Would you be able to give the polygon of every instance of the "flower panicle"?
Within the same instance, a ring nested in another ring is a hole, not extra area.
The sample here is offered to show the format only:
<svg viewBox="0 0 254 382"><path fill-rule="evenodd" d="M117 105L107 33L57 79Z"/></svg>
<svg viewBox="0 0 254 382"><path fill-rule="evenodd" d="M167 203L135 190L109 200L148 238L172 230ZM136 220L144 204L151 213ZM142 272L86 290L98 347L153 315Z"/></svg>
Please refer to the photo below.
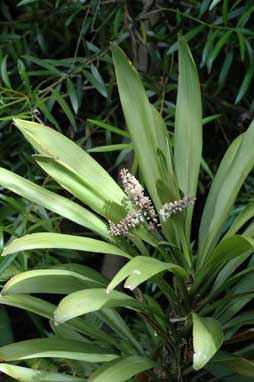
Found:
<svg viewBox="0 0 254 382"><path fill-rule="evenodd" d="M140 211L132 210L127 215L127 216L118 223L113 223L109 220L109 228L108 232L111 237L118 236L128 236L130 228L131 229L133 229L140 225L140 224L144 222L144 218Z"/></svg>
<svg viewBox="0 0 254 382"><path fill-rule="evenodd" d="M127 169L123 168L120 172L121 179L124 190L132 203L134 209L128 212L128 214L120 222L116 223L109 221L109 236L128 236L130 230L135 228L142 224L146 224L149 230L155 230L160 227L159 218L151 199L145 195L143 186L139 182ZM173 215L180 213L184 209L195 203L195 197L190 196L186 196L182 199L164 204L159 213L161 220L165 221Z"/></svg>
<svg viewBox="0 0 254 382"><path fill-rule="evenodd" d="M190 195L187 195L182 199L171 202L165 203L159 212L159 214L162 220L165 221L171 217L173 215L175 215L179 213L184 209L187 208L195 203L196 198Z"/></svg>

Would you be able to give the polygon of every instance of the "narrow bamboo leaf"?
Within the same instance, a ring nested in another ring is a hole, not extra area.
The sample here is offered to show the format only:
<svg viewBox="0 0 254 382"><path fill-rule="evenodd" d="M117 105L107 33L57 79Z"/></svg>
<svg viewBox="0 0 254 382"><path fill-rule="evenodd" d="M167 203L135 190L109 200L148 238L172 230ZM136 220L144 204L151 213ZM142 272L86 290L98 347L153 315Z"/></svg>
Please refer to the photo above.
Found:
<svg viewBox="0 0 254 382"><path fill-rule="evenodd" d="M128 381L132 377L140 373L152 368L156 367L156 364L150 359L138 356L128 356L130 357L125 357L112 362L100 368L93 374L91 376L88 380L88 382L121 382Z"/></svg>
<svg viewBox="0 0 254 382"><path fill-rule="evenodd" d="M7 63L8 55L6 55L3 59L1 63L1 74L2 80L4 83L6 87L11 89L11 85L8 73L7 67Z"/></svg>
<svg viewBox="0 0 254 382"><path fill-rule="evenodd" d="M219 238L222 227L227 218L239 191L247 176L253 167L254 163L254 123L251 124L247 132L241 135L233 141L226 153L219 167L208 196L203 212L200 227L199 235L198 268L203 264L208 254L214 247Z"/></svg>
<svg viewBox="0 0 254 382"><path fill-rule="evenodd" d="M103 81L98 81L98 75L97 78L93 75L96 73L90 73L89 71L85 70L83 70L84 75L87 79L95 88L102 96L106 98L108 97L107 90L107 89Z"/></svg>
<svg viewBox="0 0 254 382"><path fill-rule="evenodd" d="M221 69L218 82L219 86L222 86L225 82L227 78L227 76L229 72L233 62L234 55L233 50L231 52L230 50L226 56L225 60Z"/></svg>
<svg viewBox="0 0 254 382"><path fill-rule="evenodd" d="M67 296L61 301L56 310L54 315L56 323L60 324L65 322L75 317L81 316L81 315L107 308L122 307L132 308L137 309L141 307L141 304L139 303L133 298L121 292L113 291L109 294L107 293L105 289L91 289L87 290L82 290L71 294ZM82 301L82 304L79 302Z"/></svg>
<svg viewBox="0 0 254 382"><path fill-rule="evenodd" d="M104 122L98 120L88 119L87 121L92 124L103 128L104 129L112 132L119 135L129 138L129 133L126 131L118 128L114 126L108 124Z"/></svg>
<svg viewBox="0 0 254 382"><path fill-rule="evenodd" d="M94 147L90 149L89 149L86 151L90 153L97 152L108 152L117 151L121 151L125 149L132 149L132 145L130 144L112 144L114 145L109 145Z"/></svg>
<svg viewBox="0 0 254 382"><path fill-rule="evenodd" d="M60 133L61 131L61 129L57 121L52 114L48 109L47 104L46 106L45 100L43 103L42 99L38 99L40 100L37 100L37 104L36 105L37 107L42 113L46 118L46 120L50 122ZM26 118L20 118L23 119L28 119ZM17 116L16 118L18 118Z"/></svg>
<svg viewBox="0 0 254 382"><path fill-rule="evenodd" d="M238 104L244 96L246 93L248 89L250 84L253 77L254 72L254 68L253 63L252 66L251 64L247 70L242 83L235 100L235 104Z"/></svg>
<svg viewBox="0 0 254 382"><path fill-rule="evenodd" d="M77 128L76 121L74 116L69 106L63 97L57 91L53 90L52 89L52 94L55 99L56 99L58 103L61 107L67 117L73 128L75 131Z"/></svg>
<svg viewBox="0 0 254 382"><path fill-rule="evenodd" d="M194 28L193 28L183 36L184 40L187 42L191 40L203 31L205 27L205 25L200 25ZM175 42L169 49L168 48L167 55L170 55L175 52L179 48L178 43L179 42Z"/></svg>
<svg viewBox="0 0 254 382"><path fill-rule="evenodd" d="M202 147L202 115L201 94L197 71L194 61L188 46L182 37L179 38L179 74L175 124L174 147L175 167L178 184L184 195L190 195L195 196L196 194L201 159ZM186 229L187 236L189 239L193 206L187 210Z"/></svg>
<svg viewBox="0 0 254 382"><path fill-rule="evenodd" d="M228 31L224 33L223 33L220 39L218 40L209 57L207 65L208 67L208 68L209 73L211 69L214 61L225 44L230 37L232 33L232 31Z"/></svg>
<svg viewBox="0 0 254 382"><path fill-rule="evenodd" d="M212 0L212 1L209 7L209 10L211 10L222 0Z"/></svg>
<svg viewBox="0 0 254 382"><path fill-rule="evenodd" d="M47 62L47 60L43 59L42 59L28 55L25 55L21 57L23 57L27 60L32 62L41 67L45 68L50 75L59 76L57 77L61 77L65 74L63 73L54 67L54 66Z"/></svg>
<svg viewBox="0 0 254 382"><path fill-rule="evenodd" d="M88 228L102 236L108 238L107 226L101 219L91 212L80 206L71 200L47 190L46 189L31 182L5 169L0 168L0 185L23 197L56 213L84 227Z"/></svg>
<svg viewBox="0 0 254 382"><path fill-rule="evenodd" d="M126 197L124 193L114 180L109 175L96 161L83 150L73 142L59 133L52 129L37 123L20 120L15 120L15 123L25 137L33 146L36 151L43 156L54 158L55 160L64 164L66 168L83 180L83 184L86 184L92 193L99 194L102 200L106 200L107 204L118 205L121 207L122 200Z"/></svg>
<svg viewBox="0 0 254 382"><path fill-rule="evenodd" d="M98 240L79 236L62 234L56 233L33 233L35 234L26 235L20 238L14 240L3 249L2 256L10 255L10 254L26 250L51 248L68 249L91 252L116 255L125 257L130 259L131 257L126 253L119 248L111 244Z"/></svg>
<svg viewBox="0 0 254 382"><path fill-rule="evenodd" d="M25 66L22 60L20 59L18 59L17 64L18 71L23 84L26 91L29 92L30 88L30 82L28 74L27 74Z"/></svg>
<svg viewBox="0 0 254 382"><path fill-rule="evenodd" d="M79 106L78 99L75 88L73 82L69 79L67 79L67 89L68 93L71 103L74 113L77 114L78 112Z"/></svg>
<svg viewBox="0 0 254 382"><path fill-rule="evenodd" d="M42 269L38 270L33 270L24 272L17 275L13 277L7 282L2 290L2 295L22 293L40 293L67 294L79 290L86 288L100 288L104 285L96 280L90 279L90 278L72 271L57 269Z"/></svg>
<svg viewBox="0 0 254 382"><path fill-rule="evenodd" d="M137 158L148 190L157 208L160 208L161 204L157 193L156 186L157 180L161 178L160 170L156 152L158 147L158 142L156 134L156 129L154 125L152 109L147 97L142 83L137 72L119 47L112 45L112 52L120 98L125 118Z"/></svg>
<svg viewBox="0 0 254 382"><path fill-rule="evenodd" d="M193 325L193 344L194 348L193 363L193 367L195 370L199 370L205 366L208 362L215 354L222 345L224 336L220 325L218 321L214 318L200 317L196 313L192 313Z"/></svg>
<svg viewBox="0 0 254 382"><path fill-rule="evenodd" d="M28 359L39 358L61 358L70 359L88 362L108 362L119 357L114 354L102 354L95 346L77 341L66 340L52 337L49 338L42 338L23 341L8 345L0 348L0 359L4 361L11 361Z"/></svg>
<svg viewBox="0 0 254 382"><path fill-rule="evenodd" d="M32 382L36 381L37 382L85 382L86 379L64 374L57 373L53 373L46 370L35 370L15 365L7 364L0 363L0 371L5 374L17 380L24 382Z"/></svg>
<svg viewBox="0 0 254 382"><path fill-rule="evenodd" d="M183 278L186 276L185 270L179 266L169 263L164 263L156 259L150 257L142 256L137 256L131 260L125 265L121 269L114 277L108 286L106 291L110 292L119 284L126 278L125 287L132 290L145 281L149 279L159 273L165 271L169 271L178 275Z"/></svg>

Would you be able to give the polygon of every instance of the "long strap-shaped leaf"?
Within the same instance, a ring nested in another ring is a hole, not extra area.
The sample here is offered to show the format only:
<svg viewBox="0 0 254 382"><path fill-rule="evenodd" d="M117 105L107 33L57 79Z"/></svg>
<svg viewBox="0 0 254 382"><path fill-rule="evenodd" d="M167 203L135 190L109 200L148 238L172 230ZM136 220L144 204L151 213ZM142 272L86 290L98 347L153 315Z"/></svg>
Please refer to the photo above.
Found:
<svg viewBox="0 0 254 382"><path fill-rule="evenodd" d="M156 367L155 362L147 358L139 356L127 356L129 357L120 358L116 360L111 362L105 366L103 366L96 371L88 380L88 382L120 382L129 381L131 377L132 377L149 369Z"/></svg>
<svg viewBox="0 0 254 382"><path fill-rule="evenodd" d="M227 151L220 165L208 196L204 209L201 222L199 234L199 250L197 262L197 268L199 269L204 263L209 253L215 246L219 238L220 232L241 187L254 165L254 122L252 122L246 133L236 138Z"/></svg>
<svg viewBox="0 0 254 382"><path fill-rule="evenodd" d="M161 202L156 189L156 182L162 177L159 160L157 153L157 148L160 148L163 153L164 149L159 146L156 129L160 129L161 125L155 126L154 121L154 115L150 104L147 97L142 83L137 72L120 48L112 44L112 52L120 98L125 118L137 158L148 190L157 208L160 208ZM162 142L166 143L165 138Z"/></svg>
<svg viewBox="0 0 254 382"><path fill-rule="evenodd" d="M53 129L37 123L21 120L15 120L15 124L25 137L32 145L37 152L43 156L52 158L62 163L72 172L82 178L89 188L87 202L88 206L91 199L91 193L93 190L96 195L100 195L102 200L107 200L108 203L118 204L120 206L125 195L123 191L104 169L89 155L77 145L69 139ZM83 184L84 194L84 198L86 194L86 188Z"/></svg>
<svg viewBox="0 0 254 382"><path fill-rule="evenodd" d="M179 71L178 86L176 110L174 144L174 151L175 167L178 184L184 195L190 195L195 196L197 187L201 160L202 144L202 112L200 88L197 71L193 58L187 44L181 36L179 39ZM187 211L186 229L187 237L189 238L191 226L192 206Z"/></svg>
<svg viewBox="0 0 254 382"><path fill-rule="evenodd" d="M84 227L88 228L106 238L110 238L107 231L107 224L93 213L89 211L70 200L33 183L5 169L0 168L0 185L23 197L56 213Z"/></svg>
<svg viewBox="0 0 254 382"><path fill-rule="evenodd" d="M39 358L51 358L49 357L71 359L89 362L108 362L114 359L118 358L118 356L114 354L102 354L95 346L77 341L60 339L56 337L55 338L51 337L51 338L34 339L15 343L0 348L0 359L4 361L11 361L28 359Z"/></svg>
<svg viewBox="0 0 254 382"><path fill-rule="evenodd" d="M203 368L214 355L218 350L222 344L224 336L221 328L219 323L216 319L207 317L200 317L195 313L192 314L193 322L193 345L194 349L193 362L193 368L196 370Z"/></svg>
<svg viewBox="0 0 254 382"><path fill-rule="evenodd" d="M53 315L56 308L56 306L46 301L36 297L30 295L22 294L15 295L10 295L0 296L0 304L20 308L51 320L53 319ZM110 344L114 343L114 339L108 334L107 334L97 326L91 322L89 322L80 318L78 318L71 321L71 323L65 324L75 331L98 341L104 341ZM125 333L125 338L127 338Z"/></svg>
<svg viewBox="0 0 254 382"><path fill-rule="evenodd" d="M196 279L193 286L193 291L197 290L199 286L209 278L210 280L214 279L225 264L231 260L236 258L245 254L249 251L254 248L254 239L253 239L239 235L235 235L228 238L223 239L214 250L207 261L199 271L197 274ZM252 254L250 251L248 255Z"/></svg>
<svg viewBox="0 0 254 382"><path fill-rule="evenodd" d="M62 299L55 312L55 321L59 324L88 313L108 308L123 307L131 308L136 309L142 309L142 304L137 301L133 298L123 293L116 291L114 291L109 294L106 291L106 289L98 289L91 289L83 290L70 294L63 299Z"/></svg>
<svg viewBox="0 0 254 382"><path fill-rule="evenodd" d="M55 248L58 249L65 249L83 251L122 256L130 259L131 257L126 253L119 248L111 244L96 239L88 238L80 236L63 234L55 233L33 233L14 240L3 249L2 256L9 255L18 252L26 250Z"/></svg>
<svg viewBox="0 0 254 382"><path fill-rule="evenodd" d="M57 159L40 155L34 155L34 157L42 169L64 188L81 201L89 206L89 207L109 220L117 222L123 218L127 213L124 207L115 201L108 199L107 194L103 195L101 191L102 186L96 190L93 186L88 183L80 174L70 167L60 159ZM126 195L124 199L127 199Z"/></svg>
<svg viewBox="0 0 254 382"><path fill-rule="evenodd" d="M99 281L72 271L61 269L40 269L38 270L32 270L21 273L13 277L7 282L2 290L1 295L23 293L41 293L66 294L86 288L100 288L105 285Z"/></svg>
<svg viewBox="0 0 254 382"><path fill-rule="evenodd" d="M34 370L29 368L8 364L0 363L0 371L5 374L17 380L24 382L32 382L36 381L41 382L85 382L86 379L79 377L75 377L70 375L50 372L46 370Z"/></svg>
<svg viewBox="0 0 254 382"><path fill-rule="evenodd" d="M138 286L145 281L151 278L157 274L164 271L169 271L176 274L180 277L185 278L186 274L185 270L181 267L177 265L170 263L165 263L156 259L144 256L137 256L124 265L119 272L115 275L113 279L107 287L107 291L110 292L119 284L126 278L125 287L132 290Z"/></svg>

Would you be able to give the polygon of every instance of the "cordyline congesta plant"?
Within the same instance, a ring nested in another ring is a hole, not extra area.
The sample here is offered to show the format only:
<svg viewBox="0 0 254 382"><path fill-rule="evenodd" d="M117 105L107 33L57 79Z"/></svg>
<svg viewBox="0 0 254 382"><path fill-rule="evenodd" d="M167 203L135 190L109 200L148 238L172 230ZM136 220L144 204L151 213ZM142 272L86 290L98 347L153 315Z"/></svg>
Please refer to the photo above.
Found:
<svg viewBox="0 0 254 382"><path fill-rule="evenodd" d="M122 256L127 261L109 283L100 273L86 266L67 263L47 269L38 269L18 274L9 280L2 290L0 303L27 310L49 319L52 330L48 338L23 341L0 348L0 371L22 381L89 381L93 382L154 381L251 381L254 374L254 350L249 340L254 322L254 311L251 304L253 293L253 226L254 204L248 204L233 221L228 219L239 190L254 164L254 124L232 143L221 162L204 207L197 239L191 237L192 217L198 181L202 148L202 121L200 88L195 64L185 41L179 38L179 76L175 123L174 146L171 142L163 120L158 112L149 102L137 73L118 46L112 46L113 59L122 106L138 165L139 181L125 169L121 170L122 189L102 167L81 148L51 128L31 122L16 119L15 124L37 153L34 158L41 168L88 209L71 199L52 192L2 168L0 172L1 186L96 233L102 240L81 236L40 232L15 239L4 247L3 256L25 251L56 248ZM90 364L86 375L75 376L28 368L25 359L45 357L71 359ZM66 295L57 306L33 295L37 293ZM124 288L116 290L125 279Z"/></svg>

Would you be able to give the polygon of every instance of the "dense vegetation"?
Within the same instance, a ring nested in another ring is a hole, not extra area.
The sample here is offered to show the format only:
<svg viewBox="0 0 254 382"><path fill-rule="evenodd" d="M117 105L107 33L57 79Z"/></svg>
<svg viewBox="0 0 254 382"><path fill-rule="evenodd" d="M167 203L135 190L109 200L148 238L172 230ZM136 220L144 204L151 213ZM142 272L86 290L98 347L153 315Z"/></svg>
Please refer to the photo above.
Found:
<svg viewBox="0 0 254 382"><path fill-rule="evenodd" d="M23 0L18 2L2 0L1 4L0 75L1 79L0 130L1 143L0 166L12 171L65 197L70 195L52 180L52 174L45 175L32 156L33 152L12 123L13 119L34 121L51 127L74 141L97 160L115 180L120 181L119 170L124 166L138 177L149 193L158 211L158 206L145 174L130 126L127 132L118 93L110 43L119 45L128 56L139 73L149 100L161 114L174 146L174 132L178 75L178 34L182 35L189 45L197 67L201 88L203 112L203 151L192 228L192 239L196 240L199 230L200 218L209 189L224 153L234 138L245 132L253 117L253 98L252 89L254 69L253 42L253 17L254 7L251 1L210 0L185 2L173 1L47 1ZM30 202L0 188L0 251L9 242L28 233L49 232L72 234L97 239L100 232L84 225L78 226L48 210L46 206L30 198ZM22 272L61 266L68 263L90 266L111 278L123 263L115 260L111 263L109 258L81 252L79 248L65 250L49 247L46 251L36 247L33 252L23 251L18 255L14 252L0 259L0 281L2 286L12 277ZM224 350L240 351L239 356L247 357L249 371L240 381L252 379L252 350L247 350L249 330L253 325L252 312L249 303L252 297L252 275L249 248L235 262L226 268L227 277L235 277L234 289L243 297L235 304L241 308L232 308L235 316L242 308L244 317L237 321L237 331L229 325L230 336L236 335L236 344L226 337L228 344ZM37 315L35 310L24 311L1 305L0 316L2 331L0 345L33 338L50 337L55 329L45 320L49 315ZM242 183L229 183L232 192L238 192L238 186L242 185L238 198L234 200L219 233L245 233L252 238L252 225L246 226L253 216L252 174ZM25 362L27 367L66 372L74 376L89 376L93 366L76 360L53 359L31 360ZM141 333L138 345L131 336L132 346L148 348L147 335L132 313L123 314L133 333ZM98 340L106 349L114 339L101 340L105 322L110 327L109 318L90 313L88 321L97 322ZM149 299L158 293L159 281L153 278L144 289ZM229 375L219 367L218 381L236 381L238 377ZM162 199L164 203L187 194L181 185L181 192ZM59 329L58 336L80 341L77 333L61 334ZM60 298L54 295L47 300L56 305ZM145 248L136 242L139 252L144 255ZM238 229L228 230L233 221ZM156 373L149 378L164 379ZM227 289L224 296L232 294L234 290ZM187 360L192 351L185 348ZM225 321L229 318L217 309ZM43 298L46 291L38 287ZM242 271L246 279L236 275ZM236 371L243 370L241 364Z"/></svg>

